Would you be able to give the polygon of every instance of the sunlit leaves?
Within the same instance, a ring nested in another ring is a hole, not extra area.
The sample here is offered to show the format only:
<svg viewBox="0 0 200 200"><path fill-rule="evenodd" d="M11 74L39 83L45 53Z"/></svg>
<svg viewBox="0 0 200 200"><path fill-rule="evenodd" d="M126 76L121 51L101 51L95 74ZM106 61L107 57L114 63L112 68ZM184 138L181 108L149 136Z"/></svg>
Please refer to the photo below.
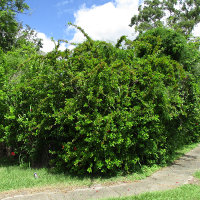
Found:
<svg viewBox="0 0 200 200"><path fill-rule="evenodd" d="M12 145L16 153L32 163L37 162L42 162L46 153L51 165L63 170L78 174L90 173L95 174L113 174L121 171L128 173L137 169L143 164L148 165L165 162L177 147L187 142L199 140L199 128L193 125L199 121L199 104L196 74L193 70L199 60L198 44L192 41L188 42L183 36L171 30L158 28L139 36L135 41L125 41L124 47L118 43L117 47L105 42L92 40L84 42L71 51L60 52L57 48L53 51L43 56L37 54L37 50L32 51L33 46L29 46L31 54L30 58L20 56L23 49L9 52L3 54L1 63L8 71L8 79L3 80L4 89L6 96L5 100L7 107L4 112L4 133L2 138L8 145Z"/></svg>
<svg viewBox="0 0 200 200"><path fill-rule="evenodd" d="M177 31L186 34L184 35L189 35L197 24L200 22L200 9L199 11L200 1L198 0L193 1L183 0L184 1L178 0L145 0L143 5L140 5L138 10L139 14L132 17L130 26L135 26L135 30L141 33L153 28L158 27L163 27L161 26L169 27Z"/></svg>

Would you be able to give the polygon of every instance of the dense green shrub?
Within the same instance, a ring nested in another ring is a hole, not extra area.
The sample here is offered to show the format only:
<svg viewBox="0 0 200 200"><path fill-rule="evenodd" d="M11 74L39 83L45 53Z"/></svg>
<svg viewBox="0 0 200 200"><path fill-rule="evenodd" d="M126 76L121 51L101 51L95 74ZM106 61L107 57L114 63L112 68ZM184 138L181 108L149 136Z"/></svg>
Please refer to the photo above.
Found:
<svg viewBox="0 0 200 200"><path fill-rule="evenodd" d="M3 85L4 85L5 71L3 65L4 64L3 59L4 54L2 50L1 49L0 47L0 121L3 122L4 116L5 103L4 100L4 93L2 89ZM0 132L3 132L3 125L1 122L0 127ZM1 139L0 137L0 141L1 143Z"/></svg>
<svg viewBox="0 0 200 200"><path fill-rule="evenodd" d="M168 56L172 59L177 61L181 64L182 64L185 70L190 72L194 72L198 62L199 62L199 51L196 50L199 48L199 39L192 39L192 38L188 41L185 37L185 36L180 33L170 29L160 28L155 28L157 29L152 29L138 36L137 41L139 43L139 47L137 50L137 56L141 57L144 56L150 55L154 53L159 50L159 53L163 55Z"/></svg>
<svg viewBox="0 0 200 200"><path fill-rule="evenodd" d="M128 44L127 48L118 48L106 42L92 40L86 35L88 39L71 51L60 52L56 49L44 56L33 54L32 58L17 67L16 71L4 86L4 91L7 92L6 102L9 109L5 115L4 126L5 130L2 138L13 148L20 157L36 165L39 161L44 164L50 159L49 165L80 174L91 173L115 173L119 171L130 172L135 170L142 165L166 162L169 156L181 145L199 140L199 98L198 83L194 73L189 67L189 59L193 61L192 66L198 65L198 50L193 48L191 55L196 59L188 58L184 60L185 51L196 45L192 42L187 41L184 37L171 30L159 28L148 32Z"/></svg>

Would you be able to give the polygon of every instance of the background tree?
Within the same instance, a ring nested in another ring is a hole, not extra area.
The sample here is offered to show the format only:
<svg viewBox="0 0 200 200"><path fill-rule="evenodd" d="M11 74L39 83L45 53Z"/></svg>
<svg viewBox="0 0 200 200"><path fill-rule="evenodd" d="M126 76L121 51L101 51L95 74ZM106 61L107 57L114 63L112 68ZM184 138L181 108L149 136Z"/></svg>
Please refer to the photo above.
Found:
<svg viewBox="0 0 200 200"><path fill-rule="evenodd" d="M197 25L200 21L200 0L145 0L143 5L140 5L138 10L139 14L132 17L130 26L134 26L135 24L135 30L140 32L140 33L149 29L157 27L163 25L174 29L183 33L187 35L191 33L195 25Z"/></svg>
<svg viewBox="0 0 200 200"><path fill-rule="evenodd" d="M9 50L14 43L18 32L20 27L19 24L16 19L16 14L18 13L22 13L29 8L27 4L23 2L25 1L23 0L1 0L0 3L0 46L4 51Z"/></svg>

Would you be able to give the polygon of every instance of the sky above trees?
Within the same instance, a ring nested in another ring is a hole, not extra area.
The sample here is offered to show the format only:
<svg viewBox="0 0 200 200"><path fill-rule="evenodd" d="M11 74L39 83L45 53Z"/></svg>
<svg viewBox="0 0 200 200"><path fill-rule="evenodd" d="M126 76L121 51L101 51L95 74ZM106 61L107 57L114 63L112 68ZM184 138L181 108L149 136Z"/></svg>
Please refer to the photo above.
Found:
<svg viewBox="0 0 200 200"><path fill-rule="evenodd" d="M126 35L131 38L135 37L134 28L129 26L131 19L134 15L138 13L138 4L140 4L144 1L140 0L70 0L44 0L40 1L36 0L28 0L24 1L30 6L30 11L26 14L22 14L18 16L18 20L23 22L23 24L27 24L38 32L38 37L42 38L44 44L43 51L47 52L52 50L54 48L54 44L50 38L52 37L56 40L60 39L64 39L75 43L84 41L84 36L77 30L67 25L69 21L70 22L82 27L90 37L96 40L103 40L111 42L116 42L122 35ZM200 28L196 28L195 31L196 35L198 35ZM62 44L61 49L67 48L65 44Z"/></svg>
<svg viewBox="0 0 200 200"><path fill-rule="evenodd" d="M72 42L81 42L84 38L82 34L78 31L67 25L69 21L70 22L82 27L93 39L110 41L111 42L115 42L122 35L133 36L133 28L129 27L131 17L137 13L138 3L142 1L134 0L66 0L44 0L40 1L30 0L26 0L26 3L30 6L30 10L27 14L19 15L18 20L23 22L23 24L27 24L37 31L39 36L44 40L44 51L50 51L54 46L50 39L52 36L55 40L62 39L68 40ZM65 48L64 44L61 48Z"/></svg>

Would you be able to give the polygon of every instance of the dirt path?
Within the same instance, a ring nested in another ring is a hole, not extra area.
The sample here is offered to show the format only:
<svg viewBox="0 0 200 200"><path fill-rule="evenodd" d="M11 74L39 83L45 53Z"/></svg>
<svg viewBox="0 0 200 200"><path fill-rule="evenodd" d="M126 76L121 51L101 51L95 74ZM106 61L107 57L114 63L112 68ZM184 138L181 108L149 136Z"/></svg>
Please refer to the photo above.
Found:
<svg viewBox="0 0 200 200"><path fill-rule="evenodd" d="M162 190L171 189L175 188L184 184L190 184L199 182L192 175L198 170L200 170L200 145L174 162L174 164L168 167L163 168L144 180L135 181L131 183L126 183L107 187L99 185L89 188L76 189L70 188L63 188L55 189L49 188L41 189L43 191L25 190L6 193L0 193L0 199L3 200L86 200L99 199L111 197L117 197L128 196L137 194L145 192Z"/></svg>

